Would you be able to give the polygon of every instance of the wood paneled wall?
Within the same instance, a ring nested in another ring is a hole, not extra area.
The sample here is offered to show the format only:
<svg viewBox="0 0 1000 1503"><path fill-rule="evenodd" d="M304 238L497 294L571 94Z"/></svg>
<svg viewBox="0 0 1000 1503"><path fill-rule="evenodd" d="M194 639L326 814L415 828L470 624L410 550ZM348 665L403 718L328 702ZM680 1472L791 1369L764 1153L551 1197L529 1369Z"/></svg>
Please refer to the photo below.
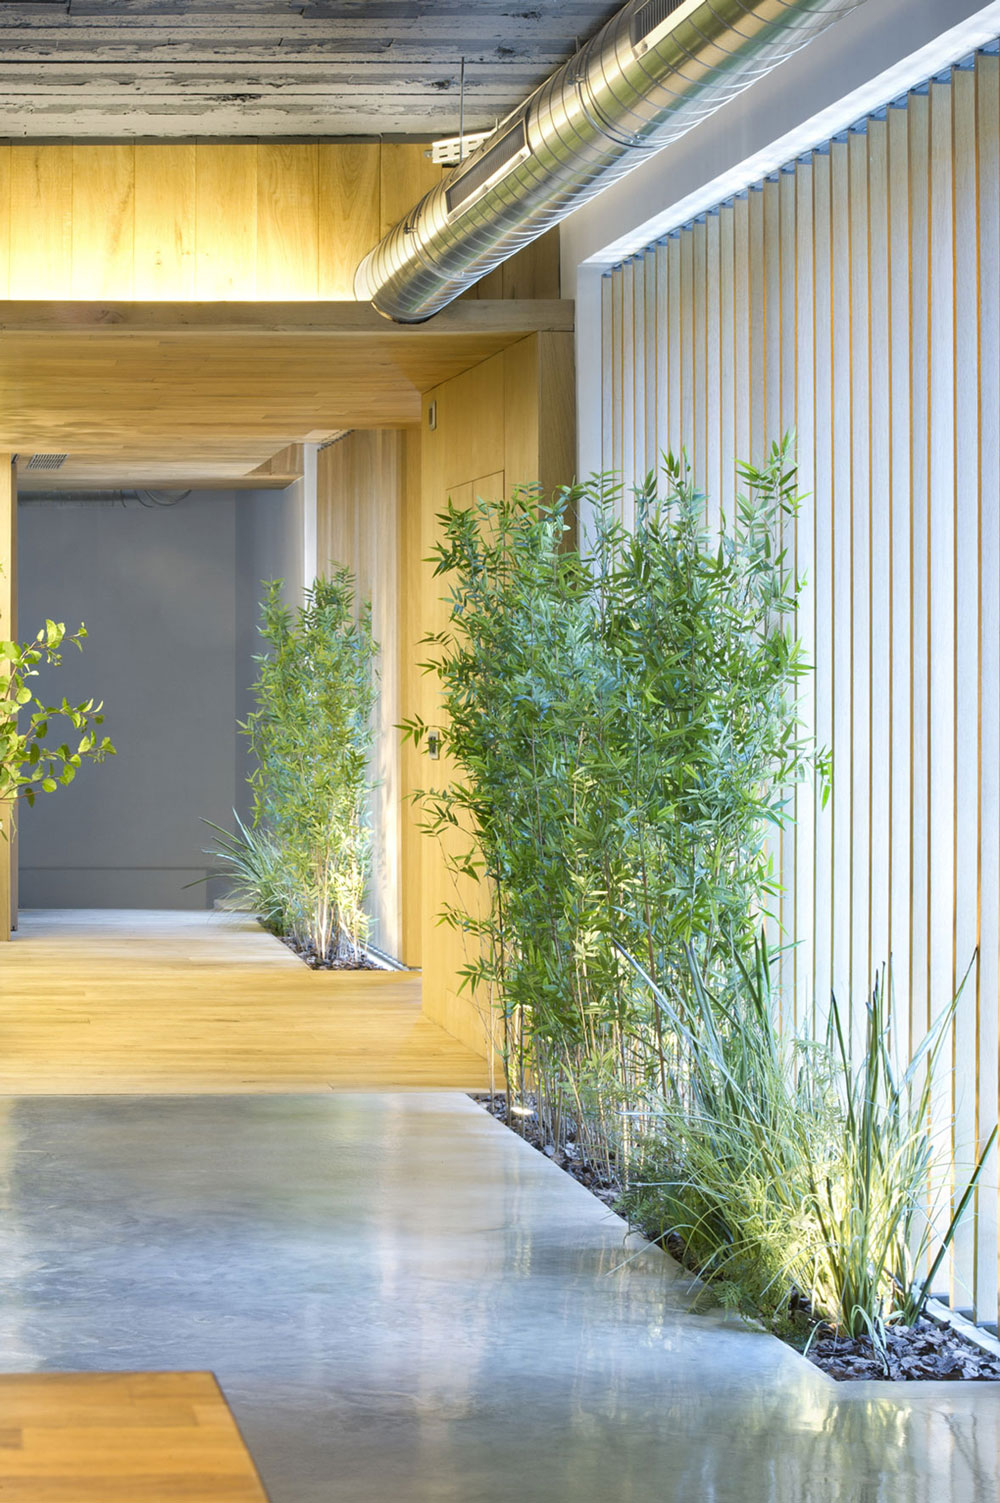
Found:
<svg viewBox="0 0 1000 1503"><path fill-rule="evenodd" d="M372 942L398 958L402 953L400 840L401 836L399 711L399 541L405 484L407 433L403 430L356 430L318 453L317 460L317 566L321 574L338 564L348 566L356 581L358 599L371 601L373 634L378 644L379 699L376 715L376 743L373 773L379 784L373 796L372 815L374 858L371 887Z"/></svg>
<svg viewBox="0 0 1000 1503"><path fill-rule="evenodd" d="M423 834L409 796L414 789L432 789L453 771L445 758L438 762L402 743L396 725L416 713L432 726L441 722L437 682L419 668L427 653L420 640L446 623L442 581L434 580L429 560L437 533L437 518L449 498L468 503L476 496L499 495L516 483L539 481L549 489L572 479L574 460L572 334L540 332L426 393L421 430L356 431L319 452L317 485L319 564L344 563L354 571L361 595L372 599L374 632L382 647L377 773L384 780L374 808L378 869L374 883L379 943L412 966L422 966L424 1009L451 1033L483 1054L488 1053L490 1033L487 1011L459 990L459 971L467 956L463 938L438 922L443 905L460 901L475 907L479 899L473 884L453 885L437 842ZM430 403L435 403L436 428L427 426Z"/></svg>
<svg viewBox="0 0 1000 1503"><path fill-rule="evenodd" d="M16 474L12 454L0 454L0 639L11 640L17 636L17 517ZM0 801L0 942L8 941L17 922L17 847L10 803Z"/></svg>
<svg viewBox="0 0 1000 1503"><path fill-rule="evenodd" d="M797 944L785 966L785 991L802 1017L834 992L860 1014L876 969L892 955L899 1040L916 1040L951 998L978 946L978 963L963 993L935 1104L935 1125L966 1168L997 1118L1000 969L1000 60L984 53L639 255L604 279L604 465L638 478L667 446L686 449L712 509L732 516L736 459L762 457L768 442L794 427L807 502L785 541L808 582L797 625L815 671L802 710L833 757L833 798L823 811L806 785L796 793L796 821L775 848L784 884L780 922ZM996 1154L976 1209L957 1240L951 1273L953 1302L996 1321L998 1249Z"/></svg>
<svg viewBox="0 0 1000 1503"><path fill-rule="evenodd" d="M429 726L441 723L438 681L417 667L427 654L418 646L421 635L446 625L445 584L433 578L429 559L438 533L437 517L451 496L458 504L506 493L517 483L540 482L549 488L572 480L574 467L572 335L536 334L425 394L420 444L419 489L411 473L407 515L404 522L401 705L405 718L418 713ZM404 809L403 931L409 959L417 954L424 971L424 1010L456 1037L485 1054L492 1034L486 1002L459 992L460 970L467 957L464 937L438 922L443 904L460 902L475 909L479 899L473 884L462 880L457 887L446 869L438 844L415 830L415 815L407 803ZM437 761L405 747L402 766L403 790L440 787L453 771L445 757ZM430 403L435 403L436 427L428 427Z"/></svg>
<svg viewBox="0 0 1000 1503"><path fill-rule="evenodd" d="M0 144L0 299L274 300L353 299L353 271L365 253L442 175L418 143L202 143ZM492 276L490 297L558 297L558 237L550 235Z"/></svg>

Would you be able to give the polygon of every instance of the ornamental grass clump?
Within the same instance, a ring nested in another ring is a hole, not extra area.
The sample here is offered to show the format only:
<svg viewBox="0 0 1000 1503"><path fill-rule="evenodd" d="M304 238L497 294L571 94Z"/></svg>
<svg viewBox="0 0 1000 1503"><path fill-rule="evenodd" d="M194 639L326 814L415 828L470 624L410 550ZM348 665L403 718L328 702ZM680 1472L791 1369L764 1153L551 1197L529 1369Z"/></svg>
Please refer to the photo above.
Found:
<svg viewBox="0 0 1000 1503"><path fill-rule="evenodd" d="M928 1131L934 1071L956 1010L957 996L947 1005L903 1069L892 1058L890 980L880 975L867 1004L864 1046L855 1060L847 1048L842 1007L832 998L825 1040L776 1028L767 951L760 941L749 966L736 956L741 985L733 1001L710 994L691 955L692 988L681 1006L631 960L678 1047L643 1166L626 1193L624 1207L648 1235L679 1238L688 1261L713 1280L713 1290L727 1303L768 1316L777 1326L823 1322L845 1336L867 1335L882 1349L887 1325L912 1326L923 1311L942 1261L969 1206L996 1133L995 1128L945 1220L951 1186L951 1164Z"/></svg>
<svg viewBox="0 0 1000 1503"><path fill-rule="evenodd" d="M342 568L330 578L318 578L295 613L281 604L281 581L270 583L262 606L261 633L270 649L256 659L259 666L254 692L257 706L243 727L257 762L250 779L253 796L253 827L240 826L219 851L234 877L236 891L269 923L317 961L359 961L369 932L365 898L371 862L369 811L372 720L376 689L370 606L356 607L353 577Z"/></svg>

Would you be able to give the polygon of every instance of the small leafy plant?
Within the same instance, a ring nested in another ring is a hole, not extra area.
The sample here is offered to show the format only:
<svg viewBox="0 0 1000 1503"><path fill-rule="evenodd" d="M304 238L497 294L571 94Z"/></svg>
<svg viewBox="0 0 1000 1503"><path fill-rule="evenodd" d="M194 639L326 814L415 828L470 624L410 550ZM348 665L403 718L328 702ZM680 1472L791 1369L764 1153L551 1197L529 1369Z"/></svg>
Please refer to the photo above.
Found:
<svg viewBox="0 0 1000 1503"><path fill-rule="evenodd" d="M40 793L51 793L72 782L84 761L98 763L116 752L109 738L99 732L104 720L102 704L91 699L73 705L64 698L59 705L49 705L35 693L32 684L43 667L59 667L64 644L81 649L86 633L83 625L69 636L64 624L48 620L31 643L0 639L0 803L12 803L22 796L30 806ZM52 735L55 725L68 726L73 734L56 746Z"/></svg>

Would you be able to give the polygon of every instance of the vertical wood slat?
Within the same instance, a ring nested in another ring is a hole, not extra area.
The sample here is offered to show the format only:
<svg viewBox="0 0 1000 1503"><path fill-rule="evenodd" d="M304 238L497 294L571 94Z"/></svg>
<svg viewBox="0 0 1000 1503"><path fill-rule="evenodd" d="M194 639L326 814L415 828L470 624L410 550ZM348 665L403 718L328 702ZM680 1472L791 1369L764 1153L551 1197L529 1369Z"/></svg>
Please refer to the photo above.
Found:
<svg viewBox="0 0 1000 1503"><path fill-rule="evenodd" d="M720 511L727 517L732 517L735 497L735 474L731 460L731 447L734 441L734 425L737 400L736 392L735 293L735 204L730 202L719 208L719 379L717 403L718 413L719 464L721 468Z"/></svg>
<svg viewBox="0 0 1000 1503"><path fill-rule="evenodd" d="M668 416L667 447L678 454L683 443L683 434L681 416L681 349L682 345L680 265L681 237L675 234L667 242L667 279L668 283L666 316L668 388L667 412Z"/></svg>
<svg viewBox="0 0 1000 1503"><path fill-rule="evenodd" d="M646 333L644 257L638 256L631 259L629 280L631 307L629 338L629 351L630 378L632 396L631 407L632 484L637 486L646 471L646 406L650 396L647 392L645 377L645 347Z"/></svg>
<svg viewBox="0 0 1000 1503"><path fill-rule="evenodd" d="M911 860L910 955L910 1037L914 1043L928 1027L931 1012L928 990L928 859L927 792L929 774L927 664L928 632L929 397L927 372L929 328L926 290L929 282L927 219L928 213L928 107L925 95L912 99L907 110L910 190L909 368L910 404L908 427L910 447L910 614L909 626L910 690L910 842Z"/></svg>
<svg viewBox="0 0 1000 1503"><path fill-rule="evenodd" d="M953 153L952 176L954 283L954 362L952 392L954 435L954 704L951 729L954 773L954 807L952 830L954 941L952 987L957 986L977 947L979 779L979 604L978 569L980 538L978 367L980 362L979 338L976 157L975 150L975 76L969 69L955 72L951 87ZM978 1034L974 976L969 995L956 1014L951 1075L952 1147L959 1173L968 1172L975 1159L977 1135L975 1075L963 1065L976 1063ZM952 1263L952 1303L963 1308L975 1303L976 1228L968 1217L958 1229Z"/></svg>
<svg viewBox="0 0 1000 1503"><path fill-rule="evenodd" d="M832 991L855 1021L851 986L852 924L855 914L855 894L852 877L853 786L851 777L853 684L856 646L853 634L852 566L854 506L851 445L851 264L849 168L847 142L838 140L830 146L831 323L829 333L831 360L831 394L829 418L831 435L832 521L832 722L833 788L831 800L832 876L831 940L832 958Z"/></svg>
<svg viewBox="0 0 1000 1503"><path fill-rule="evenodd" d="M196 294L199 300L242 300L255 298L257 289L258 205L257 148L224 143L199 143L196 149L196 196L195 219L196 255Z"/></svg>
<svg viewBox="0 0 1000 1503"><path fill-rule="evenodd" d="M71 286L72 248L73 147L68 146L12 145L10 149L10 213L11 233L9 279L9 296L13 299L31 299L46 295L45 289Z"/></svg>
<svg viewBox="0 0 1000 1503"><path fill-rule="evenodd" d="M628 478L624 457L623 426L625 419L623 363L624 363L625 340L623 328L623 277L620 273L612 279L611 310L612 345L613 350L611 379L613 400L610 459L612 470L620 477L623 484L627 484ZM624 507L624 495L619 506Z"/></svg>
<svg viewBox="0 0 1000 1503"><path fill-rule="evenodd" d="M344 143L317 146L317 230L318 242L317 297L347 300L354 298L353 279L358 263L380 238L379 175L382 148L376 143Z"/></svg>
<svg viewBox="0 0 1000 1503"><path fill-rule="evenodd" d="M772 174L751 202L759 204L757 239L752 250L753 264L759 263L759 291L754 300L760 302L759 339L755 385L760 387L760 437L750 458L763 458L773 439L779 437L783 430L781 407L782 375L782 314L780 200L780 177ZM783 1003L790 970L780 949L787 918L786 901L794 881L794 864L788 871L784 865L784 838L782 830L773 829L768 832L767 849L774 869L781 881L781 890L774 905L774 919L767 937L773 953L779 954L776 976L779 996ZM778 545L783 544L779 523Z"/></svg>
<svg viewBox="0 0 1000 1503"><path fill-rule="evenodd" d="M902 107L887 111L888 257L890 480L890 679L888 707L890 774L890 826L887 880L889 895L889 934L886 954L892 961L897 1008L902 1007L908 1016L898 1019L893 1041L904 1054L910 1050L912 1038L908 1001L911 995L911 754L911 367L908 331L910 327L910 175L908 114Z"/></svg>
<svg viewBox="0 0 1000 1503"><path fill-rule="evenodd" d="M695 347L694 324L694 242L698 226L694 224L689 232L681 236L678 243L679 300L673 310L673 320L678 324L679 344L678 395L679 399L677 451L684 449L690 459L696 450L695 421Z"/></svg>
<svg viewBox="0 0 1000 1503"><path fill-rule="evenodd" d="M828 151L813 156L813 282L814 290L812 382L813 388L814 472L814 538L813 561L815 588L814 678L816 743L826 755L834 752L834 654L843 649L834 632L833 520L834 516L832 402L833 343L829 335L833 317L832 270L832 162ZM818 1029L825 1019L834 983L833 932L833 807L822 810L817 800L814 831L814 979L813 998L814 1024Z"/></svg>
<svg viewBox="0 0 1000 1503"><path fill-rule="evenodd" d="M703 217L695 224L691 237L692 245L691 334L692 356L691 387L693 396L692 433L689 457L696 474L702 477L706 476L708 410L707 395L707 299L706 278L707 256L707 222Z"/></svg>
<svg viewBox="0 0 1000 1503"><path fill-rule="evenodd" d="M261 142L257 149L257 297L281 299L288 287L295 287L300 297L313 298L317 297L319 268L318 196L318 147Z"/></svg>
<svg viewBox="0 0 1000 1503"><path fill-rule="evenodd" d="M614 384L614 328L613 301L618 277L608 273L601 279L602 356L602 384L607 390L606 399L602 401L601 420L601 474L608 474L615 470L614 437L614 424L616 408Z"/></svg>
<svg viewBox="0 0 1000 1503"><path fill-rule="evenodd" d="M867 720L869 845L867 870L864 874L868 903L866 946L866 976L869 980L890 958L889 894L891 701L890 680L891 525L890 518L891 465L889 275L888 127L885 120L870 122L867 138L868 253L866 298L869 311L865 358L868 368L868 474L864 481L868 491L868 548L869 643Z"/></svg>
<svg viewBox="0 0 1000 1503"><path fill-rule="evenodd" d="M633 329L644 360L632 363L633 411L610 414L612 425L655 421L658 445L687 448L699 483L731 514L735 460L762 457L764 445L795 424L803 490L813 493L790 538L798 573L807 575L797 625L815 669L802 705L804 720L834 755L834 792L825 812L811 788L795 790L796 829L782 840L783 927L796 941L793 975L785 969L798 1017L821 1016L832 983L861 1026L872 974L893 957L893 1046L902 1059L951 996L978 941L980 962L959 1004L950 1054L935 1084L934 1120L966 1169L996 1119L1000 1078L1000 527L1000 62L985 54L789 167L779 176L676 232L655 249L658 291ZM950 1261L952 1301L996 1320L1000 1262L996 1155ZM620 340L609 323L608 362L621 360ZM608 305L623 295L621 271L612 274Z"/></svg>
<svg viewBox="0 0 1000 1503"><path fill-rule="evenodd" d="M710 399L721 389L722 310L721 225L719 212L709 215L706 228L705 374L704 402L705 440L704 482L707 499L709 528L717 532L720 526L722 505L723 444L719 403Z"/></svg>
<svg viewBox="0 0 1000 1503"><path fill-rule="evenodd" d="M741 195L735 200L733 215L733 362L734 374L732 431L734 436L735 455L751 454L751 388L754 378L751 361L749 206L749 195Z"/></svg>
<svg viewBox="0 0 1000 1503"><path fill-rule="evenodd" d="M795 189L794 251L795 307L792 340L794 354L795 408L800 484L809 496L799 513L794 530L794 555L796 574L805 583L799 602L797 628L808 662L815 665L817 652L816 615L815 498L814 373L815 265L812 160L800 162L791 180ZM799 939L794 952L795 1020L800 1027L809 1022L813 998L815 967L815 825L818 801L813 780L807 779L796 785L794 810L796 823L795 878L791 933ZM815 671L805 678L798 706L804 732L819 739L817 731L817 675Z"/></svg>
<svg viewBox="0 0 1000 1503"><path fill-rule="evenodd" d="M158 143L154 145L136 144L135 149L135 192L134 271L135 297L140 300L175 299L194 299L196 294L196 245L195 241L196 147L188 143Z"/></svg>
<svg viewBox="0 0 1000 1503"><path fill-rule="evenodd" d="M622 397L621 448L620 469L625 482L622 500L622 518L626 525L631 525L634 520L634 504L632 491L635 481L634 419L635 409L635 335L634 308L634 261L629 261L624 268L621 290L621 386Z"/></svg>
<svg viewBox="0 0 1000 1503"><path fill-rule="evenodd" d="M955 862L955 517L955 260L953 198L952 90L950 84L934 82L930 87L930 232L928 368L929 374L929 488L930 494L928 596L928 739L929 753L928 806L929 851L928 856L928 982L931 1013L936 1016L954 993L956 956L954 948ZM932 1106L932 1124L945 1144L949 1141L952 1100L951 1082L938 1070ZM943 1207L939 1225L947 1219Z"/></svg>
<svg viewBox="0 0 1000 1503"><path fill-rule="evenodd" d="M846 145L848 236L848 288L850 332L845 399L849 407L850 523L851 676L850 687L850 833L851 927L848 989L857 1013L858 1033L864 1025L863 999L867 996L872 977L869 950L870 924L871 821L870 744L872 734L870 692L871 628L870 560L871 556L870 390L871 386L868 177L868 133L850 132Z"/></svg>
<svg viewBox="0 0 1000 1503"><path fill-rule="evenodd" d="M768 384L766 341L767 313L765 242L765 203L766 183L751 188L747 201L747 274L749 305L748 334L748 358L750 377L749 404L749 438L744 453L748 455L761 454L767 441L766 433Z"/></svg>
<svg viewBox="0 0 1000 1503"><path fill-rule="evenodd" d="M657 336L659 326L657 260L656 248L649 248L643 258L645 326L641 332L643 354L644 426L645 471L659 471L661 463L657 440L658 387Z"/></svg>
<svg viewBox="0 0 1000 1503"><path fill-rule="evenodd" d="M669 406L670 388L669 345L668 329L670 314L668 244L662 240L655 245L655 268L657 299L657 322L654 332L657 396L654 416L656 441L658 450L668 450L670 443L670 411Z"/></svg>
<svg viewBox="0 0 1000 1503"><path fill-rule="evenodd" d="M768 362L774 368L767 394L773 416L767 420L771 438L795 432L795 213L795 180L791 173L782 171L774 182L767 222L774 244L771 249L768 291L773 316L768 322ZM798 862L795 853L798 837L798 826L793 820L777 834L778 868L782 885L779 914L779 934L795 933L795 909L797 905ZM789 1022L795 1021L797 955L791 951L783 955L780 982ZM783 518L780 524L780 545L785 552L787 569L795 574L795 523ZM788 628L798 631L798 621L791 621Z"/></svg>
<svg viewBox="0 0 1000 1503"><path fill-rule="evenodd" d="M72 250L71 295L75 298L131 298L134 294L135 185L135 147L131 144L73 145L72 149Z"/></svg>
<svg viewBox="0 0 1000 1503"><path fill-rule="evenodd" d="M1000 1111L1000 872L1000 659L1000 510L996 503L997 477L1000 472L1000 59L982 55L977 62L976 132L978 177L979 325L979 463L980 549L978 577L980 710L978 845L979 884L978 915L979 964L977 978L977 1147L985 1141ZM975 1263L976 1304L984 1319L998 1319L998 1261L1000 1257L998 1230L997 1151L994 1147L978 1197Z"/></svg>

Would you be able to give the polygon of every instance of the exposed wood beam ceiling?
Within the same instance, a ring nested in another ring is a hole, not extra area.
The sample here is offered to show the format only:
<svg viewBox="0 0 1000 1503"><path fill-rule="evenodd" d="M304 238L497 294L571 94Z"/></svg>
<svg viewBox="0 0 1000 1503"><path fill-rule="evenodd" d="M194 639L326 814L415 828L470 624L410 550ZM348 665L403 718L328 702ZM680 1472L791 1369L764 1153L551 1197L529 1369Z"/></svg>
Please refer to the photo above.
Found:
<svg viewBox="0 0 1000 1503"><path fill-rule="evenodd" d="M420 329L392 325L359 303L60 303L5 303L0 306L0 452L68 454L59 471L19 472L21 488L222 485L238 482L285 445L317 440L344 428L405 426L420 422L421 393L540 329L572 329L572 304L563 301L460 302Z"/></svg>
<svg viewBox="0 0 1000 1503"><path fill-rule="evenodd" d="M466 129L485 129L517 104L619 7L618 0L232 0L3 0L0 4L0 138L101 137L448 135L458 133L460 58L466 57Z"/></svg>

